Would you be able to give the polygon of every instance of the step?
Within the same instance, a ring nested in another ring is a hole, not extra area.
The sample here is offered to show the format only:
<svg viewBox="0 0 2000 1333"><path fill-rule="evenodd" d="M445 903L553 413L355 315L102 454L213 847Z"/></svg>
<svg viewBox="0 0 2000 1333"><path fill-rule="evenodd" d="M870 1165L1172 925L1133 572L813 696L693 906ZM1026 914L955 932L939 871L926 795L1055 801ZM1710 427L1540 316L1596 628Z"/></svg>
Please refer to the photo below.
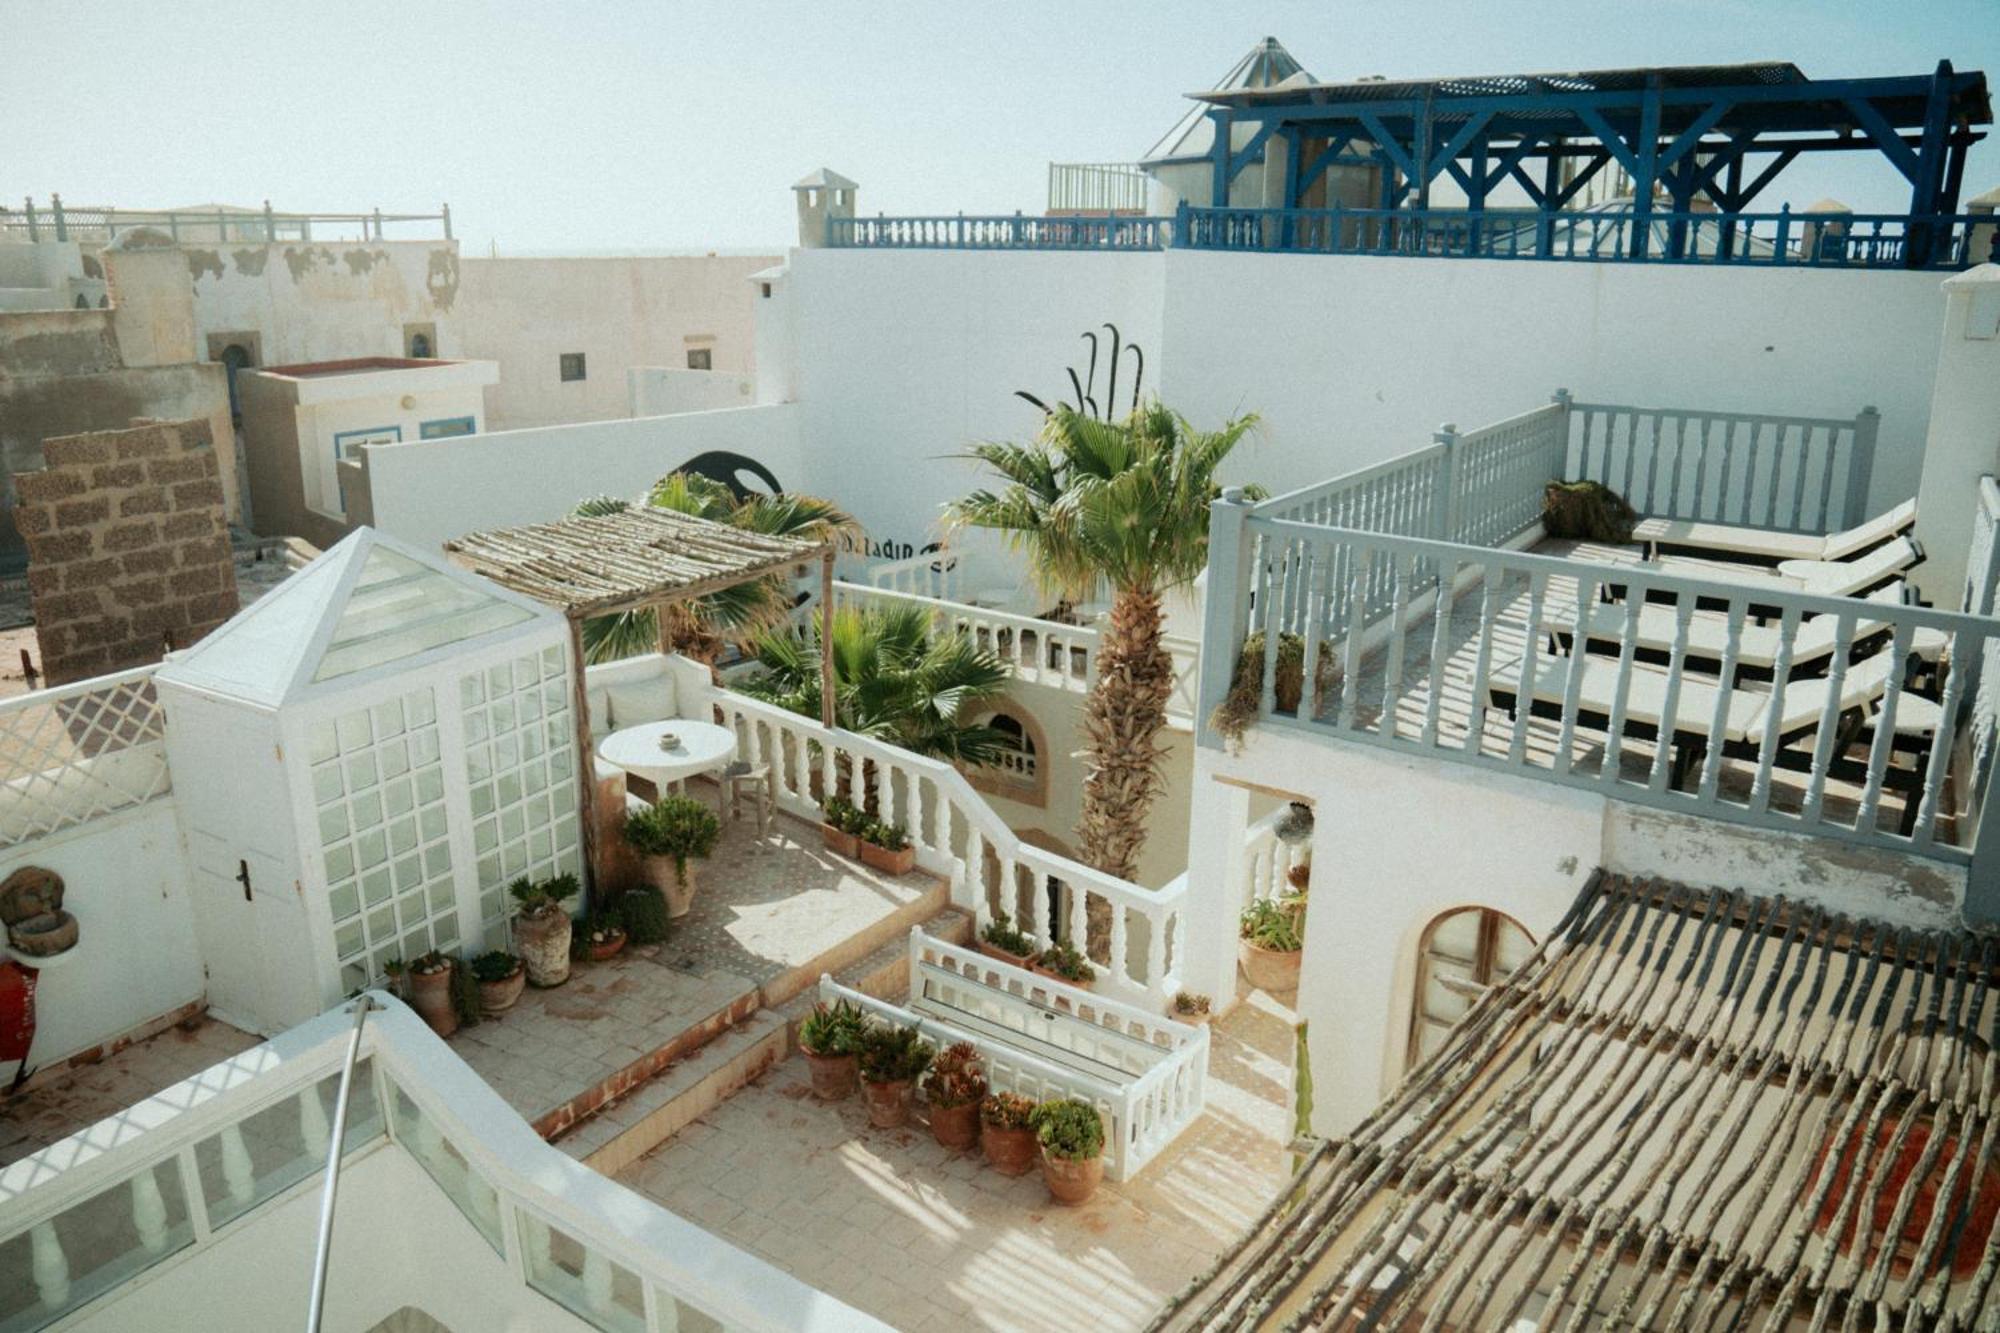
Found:
<svg viewBox="0 0 2000 1333"><path fill-rule="evenodd" d="M895 939L832 974L838 982L871 997L892 1002L902 1002L909 990L909 959L908 930ZM949 943L968 944L975 934L972 915L956 908L946 908L919 924L926 934ZM817 977L814 986L780 1008L788 1022L788 1049L797 1049L797 1027L817 1001Z"/></svg>
<svg viewBox="0 0 2000 1333"><path fill-rule="evenodd" d="M892 948L906 949L909 930L949 910L950 888L946 881L932 876L932 886L907 903L832 946L765 981L760 989L764 1007L778 1009L815 988L822 973L840 974L873 955Z"/></svg>
<svg viewBox="0 0 2000 1333"><path fill-rule="evenodd" d="M640 1086L604 1106L554 1143L559 1149L605 1176L615 1175L782 1059L787 1051L788 1024L782 1015L760 1009Z"/></svg>

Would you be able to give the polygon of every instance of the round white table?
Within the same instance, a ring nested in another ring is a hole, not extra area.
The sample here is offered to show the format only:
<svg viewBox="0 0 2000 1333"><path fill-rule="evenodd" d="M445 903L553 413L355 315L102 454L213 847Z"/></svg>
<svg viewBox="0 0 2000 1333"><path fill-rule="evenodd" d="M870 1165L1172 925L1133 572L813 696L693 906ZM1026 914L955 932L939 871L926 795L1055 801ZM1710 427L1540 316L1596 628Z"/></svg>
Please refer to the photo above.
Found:
<svg viewBox="0 0 2000 1333"><path fill-rule="evenodd" d="M644 778L659 789L729 763L736 751L736 736L732 730L710 723L685 719L670 719L621 729L602 738L596 752L606 762ZM676 738L672 748L662 748L662 738L670 734Z"/></svg>

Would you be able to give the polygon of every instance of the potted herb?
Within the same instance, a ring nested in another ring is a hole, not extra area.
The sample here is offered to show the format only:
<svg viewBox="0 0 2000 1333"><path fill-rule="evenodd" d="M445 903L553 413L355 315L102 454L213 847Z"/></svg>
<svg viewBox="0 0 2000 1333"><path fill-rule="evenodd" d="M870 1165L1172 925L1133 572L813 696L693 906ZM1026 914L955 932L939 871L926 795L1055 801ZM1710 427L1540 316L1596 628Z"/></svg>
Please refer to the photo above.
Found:
<svg viewBox="0 0 2000 1333"><path fill-rule="evenodd" d="M1181 991L1174 997L1171 1014L1175 1020L1195 1026L1206 1026L1210 1020L1211 1000L1209 996L1185 991Z"/></svg>
<svg viewBox="0 0 2000 1333"><path fill-rule="evenodd" d="M526 983L526 967L519 957L507 950L492 950L473 959L470 970L477 982L481 1012L487 1016L496 1016L509 1010L518 1002Z"/></svg>
<svg viewBox="0 0 2000 1333"><path fill-rule="evenodd" d="M594 910L584 918L577 936L577 947L593 962L607 961L621 952L627 941L627 935L615 912L601 907Z"/></svg>
<svg viewBox="0 0 2000 1333"><path fill-rule="evenodd" d="M877 1128L897 1128L908 1122L912 1086L931 1062L934 1048L916 1027L878 1025L865 1028L859 1041L859 1072L871 1122Z"/></svg>
<svg viewBox="0 0 2000 1333"><path fill-rule="evenodd" d="M1023 1175L1036 1164L1038 1145L1032 1118L1037 1105L1032 1098L1013 1093L1002 1092L988 1095L980 1104L980 1138L982 1151L988 1164L1005 1176Z"/></svg>
<svg viewBox="0 0 2000 1333"><path fill-rule="evenodd" d="M891 875L899 876L909 873L914 867L916 854L904 826L900 823L892 824L871 820L861 836L860 855L864 864Z"/></svg>
<svg viewBox="0 0 2000 1333"><path fill-rule="evenodd" d="M695 887L691 858L705 858L712 853L722 830L718 816L703 803L687 796L670 795L628 816L622 830L625 841L641 856L644 878L666 898L669 917L681 917L691 909Z"/></svg>
<svg viewBox="0 0 2000 1333"><path fill-rule="evenodd" d="M1291 991L1296 989L1299 981L1303 944L1304 898L1289 897L1284 899L1259 899L1244 909L1240 921L1240 960L1243 972L1251 985L1266 991Z"/></svg>
<svg viewBox="0 0 2000 1333"><path fill-rule="evenodd" d="M451 989L453 960L437 950L432 950L409 962L407 969L407 980L410 1005L426 1022L439 1037L449 1037L458 1029L459 1020L452 1003Z"/></svg>
<svg viewBox="0 0 2000 1333"><path fill-rule="evenodd" d="M978 950L986 956L1026 970L1031 968L1037 951L1033 938L1015 928L1011 917L1005 913L997 913L981 931L978 941Z"/></svg>
<svg viewBox="0 0 2000 1333"><path fill-rule="evenodd" d="M852 860L860 857L860 831L869 822L866 815L844 797L832 794L823 801L820 828L823 844L829 851Z"/></svg>
<svg viewBox="0 0 2000 1333"><path fill-rule="evenodd" d="M808 1063L813 1095L823 1101L843 1100L854 1092L858 1078L858 1052L864 1028L862 1013L844 998L833 1005L817 1004L801 1023L798 1041Z"/></svg>
<svg viewBox="0 0 2000 1333"><path fill-rule="evenodd" d="M1032 1121L1040 1147L1044 1180L1053 1199L1065 1205L1082 1205L1093 1196L1102 1179L1104 1138L1102 1118L1094 1106L1077 1098L1041 1102L1032 1112Z"/></svg>
<svg viewBox="0 0 2000 1333"><path fill-rule="evenodd" d="M525 965L528 982L539 988L562 985L569 977L573 922L561 904L580 890L574 874L565 874L536 883L524 877L513 881L509 890L518 907L512 926L515 946Z"/></svg>
<svg viewBox="0 0 2000 1333"><path fill-rule="evenodd" d="M971 1149L979 1139L979 1107L989 1088L983 1062L973 1044L962 1042L948 1047L937 1055L924 1082L924 1090L930 1106L930 1122L933 1135L942 1146L955 1151Z"/></svg>
<svg viewBox="0 0 2000 1333"><path fill-rule="evenodd" d="M666 941L670 930L667 904L662 895L650 886L625 891L616 898L615 909L619 923L624 928L629 943L634 946L655 945Z"/></svg>
<svg viewBox="0 0 2000 1333"><path fill-rule="evenodd" d="M1036 972L1081 988L1089 988L1095 978L1094 968L1083 954L1065 938L1059 940L1033 958L1032 969Z"/></svg>

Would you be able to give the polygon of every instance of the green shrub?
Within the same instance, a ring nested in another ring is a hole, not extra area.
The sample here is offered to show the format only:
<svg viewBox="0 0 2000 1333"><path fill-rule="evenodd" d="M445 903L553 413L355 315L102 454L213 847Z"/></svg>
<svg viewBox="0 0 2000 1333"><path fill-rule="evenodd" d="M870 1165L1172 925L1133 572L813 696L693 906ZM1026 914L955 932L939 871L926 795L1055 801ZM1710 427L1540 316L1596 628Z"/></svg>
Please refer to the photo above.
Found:
<svg viewBox="0 0 2000 1333"><path fill-rule="evenodd" d="M870 821L861 836L870 843L892 853L901 851L909 846L909 839L905 826L900 823L891 824L880 821Z"/></svg>
<svg viewBox="0 0 2000 1333"><path fill-rule="evenodd" d="M478 1023L483 1015L478 981L471 964L461 961L452 967L449 985L450 1002L461 1027L468 1027Z"/></svg>
<svg viewBox="0 0 2000 1333"><path fill-rule="evenodd" d="M1051 1157L1068 1160L1089 1160L1101 1156L1104 1146L1104 1131L1101 1117L1095 1107L1078 1099L1043 1101L1033 1111L1031 1121L1044 1151Z"/></svg>
<svg viewBox="0 0 2000 1333"><path fill-rule="evenodd" d="M1033 1119L1037 1106L1033 1099L1020 1094L1002 1092L988 1095L982 1102L980 1114L982 1122L1000 1129L1024 1129L1033 1127Z"/></svg>
<svg viewBox="0 0 2000 1333"><path fill-rule="evenodd" d="M859 1050L865 1027L862 1013L851 1002L841 999L832 1006L817 1004L801 1023L799 1037L800 1047L811 1054L823 1056L853 1055Z"/></svg>
<svg viewBox="0 0 2000 1333"><path fill-rule="evenodd" d="M687 862L690 857L706 857L712 853L722 831L718 815L701 802L685 796L668 796L657 803L629 814L623 828L624 839L642 856L664 856L674 859L677 878L685 885Z"/></svg>
<svg viewBox="0 0 2000 1333"><path fill-rule="evenodd" d="M875 1083L913 1081L921 1076L930 1063L935 1049L914 1026L871 1025L863 1030L859 1045L859 1068L862 1079Z"/></svg>
<svg viewBox="0 0 2000 1333"><path fill-rule="evenodd" d="M615 903L618 918L632 945L649 945L661 943L668 938L670 927L666 904L659 892L649 886L627 890Z"/></svg>
<svg viewBox="0 0 2000 1333"><path fill-rule="evenodd" d="M471 961L470 969L476 981L483 983L495 983L509 980L523 965L517 956L507 950L494 950L480 955Z"/></svg>
<svg viewBox="0 0 2000 1333"><path fill-rule="evenodd" d="M1061 939L1035 957L1034 963L1063 980L1082 985L1090 983L1095 977L1094 969L1086 957L1068 941Z"/></svg>
<svg viewBox="0 0 2000 1333"><path fill-rule="evenodd" d="M1301 898L1261 899L1244 908L1240 921L1240 937L1261 948L1284 952L1295 952L1303 949L1303 921L1306 901Z"/></svg>
<svg viewBox="0 0 2000 1333"><path fill-rule="evenodd" d="M933 1107L953 1108L979 1102L986 1096L988 1085L984 1064L975 1047L970 1042L961 1042L948 1047L934 1059L924 1085L926 1097Z"/></svg>
<svg viewBox="0 0 2000 1333"><path fill-rule="evenodd" d="M1010 916L1005 913L997 913L982 930L981 937L983 941L1004 952L1030 958L1036 953L1035 943L1032 937L1014 927Z"/></svg>

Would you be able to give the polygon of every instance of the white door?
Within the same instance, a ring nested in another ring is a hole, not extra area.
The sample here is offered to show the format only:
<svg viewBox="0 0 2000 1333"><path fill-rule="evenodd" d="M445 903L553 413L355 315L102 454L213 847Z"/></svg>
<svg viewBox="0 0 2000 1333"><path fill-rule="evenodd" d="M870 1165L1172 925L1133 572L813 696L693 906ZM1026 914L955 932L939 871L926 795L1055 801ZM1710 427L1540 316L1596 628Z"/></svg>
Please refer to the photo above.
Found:
<svg viewBox="0 0 2000 1333"><path fill-rule="evenodd" d="M264 900L289 886L280 883L281 866L274 858L253 849L234 846L209 832L191 829L188 836L194 875L193 890L197 921L206 961L208 1002L219 1018L254 1031L269 1032L283 1026L266 974L274 959L263 937L262 920L270 914Z"/></svg>

